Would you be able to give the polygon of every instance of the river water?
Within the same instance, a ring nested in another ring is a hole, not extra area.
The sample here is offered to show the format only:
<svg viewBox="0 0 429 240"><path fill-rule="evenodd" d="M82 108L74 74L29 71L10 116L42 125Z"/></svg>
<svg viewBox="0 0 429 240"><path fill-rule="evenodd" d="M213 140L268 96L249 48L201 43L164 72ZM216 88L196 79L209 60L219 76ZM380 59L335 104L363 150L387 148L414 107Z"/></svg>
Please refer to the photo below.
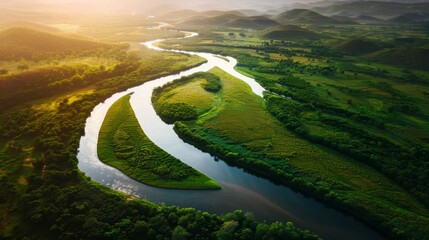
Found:
<svg viewBox="0 0 429 240"><path fill-rule="evenodd" d="M167 50L190 55L197 55L206 59L207 63L180 73L156 79L141 85L113 95L104 102L96 106L87 120L85 128L85 135L81 138L77 156L79 169L93 180L111 188L128 194L154 202L183 207L191 207L201 210L219 214L228 212L238 209L252 213L258 220L277 221L291 221L297 226L308 229L327 239L383 239L380 235L359 221L289 188L253 175L239 168L230 166L224 162L182 141L173 130L173 125L169 125L163 122L156 113L151 102L151 97L153 89L164 84L200 71L208 71L214 67L218 67L233 76L247 83L255 94L262 97L264 89L252 79L237 72L234 68L238 61L231 57L222 57L214 54ZM177 158L212 178L222 185L222 190L178 190L155 188L133 180L118 170L101 162L97 156L97 149L98 135L104 119L111 105L122 97L131 93L130 103L145 134L158 146ZM143 43L148 48L159 51L166 51L154 45L164 40L160 39ZM197 36L197 33L184 32L187 38Z"/></svg>

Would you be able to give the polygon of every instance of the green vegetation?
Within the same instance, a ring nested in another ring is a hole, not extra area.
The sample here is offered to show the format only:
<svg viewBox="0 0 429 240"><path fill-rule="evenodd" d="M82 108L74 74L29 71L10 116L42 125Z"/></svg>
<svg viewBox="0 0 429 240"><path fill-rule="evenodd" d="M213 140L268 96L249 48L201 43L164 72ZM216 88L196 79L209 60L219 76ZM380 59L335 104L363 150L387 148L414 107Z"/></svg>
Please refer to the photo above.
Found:
<svg viewBox="0 0 429 240"><path fill-rule="evenodd" d="M429 71L429 64L427 60L426 62L426 57L429 53L429 49L425 48L406 48L402 48L388 49L376 52L365 57L369 60L397 66L413 68Z"/></svg>
<svg viewBox="0 0 429 240"><path fill-rule="evenodd" d="M222 26L238 28L263 29L279 25L279 23L267 17L261 16L250 17L234 13L220 13L220 14L213 16L208 15L198 16L182 22L180 22L180 26L183 26L187 28L192 27L198 27L196 28L205 27L217 27Z"/></svg>
<svg viewBox="0 0 429 240"><path fill-rule="evenodd" d="M220 189L221 187L213 180L194 169L181 162L158 147L145 135L136 118L129 102L130 96L125 96L112 105L107 114L99 134L98 153L100 160L120 170L129 176L143 183L157 187L183 189Z"/></svg>
<svg viewBox="0 0 429 240"><path fill-rule="evenodd" d="M211 101L213 108L192 121L180 121L175 123L175 130L185 140L231 163L247 169L257 174L280 181L344 209L358 216L365 221L375 226L384 226L377 228L396 238L406 238L406 236L423 237L429 231L426 226L429 222L429 211L426 207L393 181L385 177L374 169L340 154L301 139L302 120L310 119L310 115L300 118L302 112L310 106L297 102L316 97L317 93L308 92L311 85L296 77L285 77L280 79L276 86L288 86L290 91L302 93L290 95L292 99L273 94L266 95L266 104L253 94L246 84L217 69L210 71L222 79L223 90L214 96L206 95L205 101L202 95L188 95L185 86L197 86L198 78L191 79L187 78L163 89L158 89L154 104L157 111L162 112L164 107L156 101L166 101L172 95L175 103L188 104L196 101L195 97L204 102ZM337 121L331 125L323 127L331 129L323 133L329 133L343 126ZM265 106L277 118L286 124L287 130L265 110ZM356 121L374 124L370 118L359 118L355 116ZM404 222L388 221L397 218L404 219ZM344 137L339 133L334 133L333 137ZM318 120L323 124L333 120ZM347 137L362 136L362 132ZM320 99L310 103L315 106ZM360 140L351 140L349 145ZM355 151L363 147L354 146ZM376 148L370 153L377 154ZM285 91L280 94L291 94ZM391 148L390 152L398 151ZM195 107L195 112L200 107ZM316 133L313 129L310 133Z"/></svg>
<svg viewBox="0 0 429 240"><path fill-rule="evenodd" d="M167 16L177 22L177 27L196 30L201 34L196 38L167 41L160 45L178 49L203 51L233 56L239 60L237 68L242 73L253 77L268 90L263 100L253 95L247 85L215 68L210 74L195 75L158 89L153 99L156 108L165 121L175 122L175 129L183 139L229 162L257 174L293 187L361 219L392 239L426 239L429 235L429 125L429 68L426 59L429 42L427 23L428 3L410 4L362 1L305 9L299 9L268 17L249 17L238 11L225 12L215 11L205 12L181 11L181 17ZM111 239L318 239L314 234L296 228L290 223L258 223L248 214L238 211L220 216L189 209L160 206L117 193L92 182L81 174L76 167L76 152L86 119L95 106L114 93L156 78L201 64L201 58L143 49L139 42L150 39L184 36L180 33L148 28L155 24L141 15L91 16L61 24L68 16L52 14L48 20L40 13L0 9L3 19L21 15L38 22L53 21L55 26L99 39L104 42L61 33L51 27L31 25L39 30L0 26L0 153L0 239L7 239ZM109 138L117 149L109 155L125 159L135 154L135 148L153 149L154 145L140 145L134 141L124 145L124 140L143 136L126 128L115 132L116 137ZM173 172L159 168L162 177ZM131 112L129 106L112 110ZM296 24L285 28L280 24ZM362 25L353 21L371 23Z"/></svg>
<svg viewBox="0 0 429 240"><path fill-rule="evenodd" d="M275 20L285 24L289 23L309 24L341 24L342 22L336 20L322 15L313 11L306 9L292 9L294 10L287 11L280 14L275 17Z"/></svg>
<svg viewBox="0 0 429 240"><path fill-rule="evenodd" d="M116 192L93 182L78 171L76 155L80 138L84 130L85 122L95 106L117 92L153 79L199 65L203 62L201 58L172 53L146 51L137 55L128 52L124 49L104 55L94 52L83 58L73 53L67 53L62 56L43 56L39 63L32 60L1 61L0 65L9 69L13 66L28 64L29 72L11 71L2 76L1 83L0 140L0 229L0 239L117 239L182 239L186 237L190 239L214 239L220 237L231 239L252 239L265 237L273 239L320 239L309 231L297 229L292 223L276 223L269 224L257 222L250 214L238 211L219 216L189 208L179 208L172 206L158 205ZM118 28L108 26L103 29L99 26L96 30L101 32L122 31ZM140 19L137 26L122 29L125 35L145 23ZM54 91L48 91L52 85L58 85L64 79L65 84L60 86ZM22 99L15 96L22 93ZM35 83L40 80L40 87ZM7 87L8 91L3 90L3 86ZM73 79L76 75L82 78ZM103 21L104 25L110 18Z"/></svg>
<svg viewBox="0 0 429 240"><path fill-rule="evenodd" d="M294 25L288 25L286 26L278 26L267 29L263 34L264 39L265 38L279 40L287 40L306 39L315 39L319 37L313 32L304 28Z"/></svg>
<svg viewBox="0 0 429 240"><path fill-rule="evenodd" d="M340 45L336 46L337 50L338 50L347 54L357 55L369 53L374 52L380 50L380 47L378 46L374 43L370 41L368 41L364 39L348 39L338 44Z"/></svg>
<svg viewBox="0 0 429 240"><path fill-rule="evenodd" d="M162 120L168 123L173 123L178 120L195 120L200 115L210 110L211 108L211 102L210 98L212 98L214 93L218 92L222 87L219 76L209 73L200 72L168 84L160 88L155 89L151 100L154 102L155 108L159 109L158 113ZM183 98L183 92L186 92L187 102L178 101L175 97L176 94L180 93L180 97ZM173 90L167 95L161 96L163 89ZM192 79L196 81L193 83L183 86L181 82L186 82ZM175 90L177 86L179 89Z"/></svg>

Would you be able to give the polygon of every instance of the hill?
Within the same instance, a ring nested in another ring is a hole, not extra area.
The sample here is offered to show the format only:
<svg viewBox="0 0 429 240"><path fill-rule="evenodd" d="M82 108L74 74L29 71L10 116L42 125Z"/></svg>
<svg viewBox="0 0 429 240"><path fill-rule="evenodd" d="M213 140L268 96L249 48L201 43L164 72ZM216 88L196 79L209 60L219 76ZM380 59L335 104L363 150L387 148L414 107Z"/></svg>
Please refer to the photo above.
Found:
<svg viewBox="0 0 429 240"><path fill-rule="evenodd" d="M336 46L336 49L344 53L354 55L360 55L375 52L382 49L379 46L372 42L364 39L348 39Z"/></svg>
<svg viewBox="0 0 429 240"><path fill-rule="evenodd" d="M288 25L286 26L278 26L270 28L264 31L263 36L265 38L279 40L287 40L306 39L314 39L318 38L317 34L312 31L309 30L295 25Z"/></svg>
<svg viewBox="0 0 429 240"><path fill-rule="evenodd" d="M183 10L172 11L174 12L169 12L158 17L156 18L163 21L185 21L197 18L215 17L223 15L229 15L246 16L243 12L239 11L218 11L214 10L210 11L205 11L201 12L193 10L187 9L181 9Z"/></svg>
<svg viewBox="0 0 429 240"><path fill-rule="evenodd" d="M222 15L211 17L212 16L206 17L200 16L189 19L181 22L181 24L190 25L200 25L205 26L209 25L218 26L222 26L228 23L229 22L240 18L241 17L233 14L222 14Z"/></svg>
<svg viewBox="0 0 429 240"><path fill-rule="evenodd" d="M69 53L75 51L82 51L108 47L109 45L91 41L81 39L66 37L51 33L40 31L34 29L21 27L14 28L11 28L0 33L0 60L18 60L22 58L28 59L35 55L39 56L43 56L51 54L64 53Z"/></svg>
<svg viewBox="0 0 429 240"><path fill-rule="evenodd" d="M325 7L318 7L311 9L317 12L328 16L339 15L351 17L356 17L361 15L365 15L383 19L388 19L392 18L408 13L429 13L429 3L410 3L388 2L366 1L354 1L356 2L340 3Z"/></svg>
<svg viewBox="0 0 429 240"><path fill-rule="evenodd" d="M200 15L200 12L194 10L186 9L182 9L184 10L179 10L171 12L169 12L158 17L156 18L163 21L176 21L192 17Z"/></svg>
<svg viewBox="0 0 429 240"><path fill-rule="evenodd" d="M343 22L327 17L313 11L306 9L292 9L294 10L287 11L280 14L274 17L274 20L284 24L291 23L315 24L339 24L343 23Z"/></svg>
<svg viewBox="0 0 429 240"><path fill-rule="evenodd" d="M53 33L57 33L61 31L60 30L56 28L44 25L45 24L40 24L32 22L26 21L13 21L9 22L6 22L0 25L5 28L3 29L16 28L30 28L36 30Z"/></svg>
<svg viewBox="0 0 429 240"><path fill-rule="evenodd" d="M179 23L184 25L203 26L219 26L232 27L245 28L260 29L264 29L270 27L279 25L279 23L273 20L266 17L260 16L255 16L251 17L245 16L240 16L235 14L227 13L229 14L224 14L212 17L195 17L185 21Z"/></svg>
<svg viewBox="0 0 429 240"><path fill-rule="evenodd" d="M230 21L226 23L227 26L234 27L247 28L260 29L264 29L268 27L278 26L280 24L279 23L273 20L266 17L260 16L256 16L252 17L241 17Z"/></svg>
<svg viewBox="0 0 429 240"><path fill-rule="evenodd" d="M429 21L429 13L406 13L388 20L390 21L388 22L399 24L407 24L424 23L428 23Z"/></svg>
<svg viewBox="0 0 429 240"><path fill-rule="evenodd" d="M384 21L378 18L366 15L360 15L355 17L352 19L356 22L366 24L381 23Z"/></svg>
<svg viewBox="0 0 429 240"><path fill-rule="evenodd" d="M375 52L364 57L369 60L383 63L393 65L410 68L424 70L429 71L429 61L427 61L427 56L429 56L429 49L425 48L418 48L409 47L405 48L388 49Z"/></svg>

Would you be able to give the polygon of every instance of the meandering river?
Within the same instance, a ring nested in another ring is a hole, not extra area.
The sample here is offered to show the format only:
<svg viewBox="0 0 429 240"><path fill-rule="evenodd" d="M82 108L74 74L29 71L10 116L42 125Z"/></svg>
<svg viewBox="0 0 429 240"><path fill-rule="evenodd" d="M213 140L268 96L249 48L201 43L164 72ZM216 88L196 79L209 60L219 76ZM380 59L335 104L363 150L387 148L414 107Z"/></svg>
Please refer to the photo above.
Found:
<svg viewBox="0 0 429 240"><path fill-rule="evenodd" d="M308 229L327 239L383 239L380 235L359 221L325 205L320 202L296 192L285 186L276 184L263 178L258 177L236 167L231 167L224 162L182 141L173 130L173 125L169 125L163 122L156 113L151 102L151 97L153 89L180 78L198 72L204 72L216 67L247 83L255 94L262 97L264 88L252 79L241 74L234 69L238 61L231 57L226 57L208 53L191 52L175 50L165 50L154 45L165 39L152 40L141 44L151 49L159 51L169 51L191 55L196 55L208 60L205 64L176 74L152 80L141 85L113 95L104 102L96 106L87 120L85 128L85 135L81 137L78 153L78 168L93 180L111 188L128 194L154 202L183 207L191 207L213 213L224 213L239 209L252 213L258 220L277 221L292 221L297 226ZM97 155L97 146L99 132L107 112L114 102L128 94L132 94L130 99L131 105L144 132L155 144L177 158L212 178L222 185L222 190L178 190L155 188L133 180L118 170L101 162ZM198 36L198 33L184 32L187 38Z"/></svg>

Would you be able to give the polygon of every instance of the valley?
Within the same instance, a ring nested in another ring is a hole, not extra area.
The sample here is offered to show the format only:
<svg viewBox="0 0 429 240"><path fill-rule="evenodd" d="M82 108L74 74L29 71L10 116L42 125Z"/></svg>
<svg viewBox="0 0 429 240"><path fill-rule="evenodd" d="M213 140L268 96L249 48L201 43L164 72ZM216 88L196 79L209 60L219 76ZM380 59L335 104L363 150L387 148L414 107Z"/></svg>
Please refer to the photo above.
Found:
<svg viewBox="0 0 429 240"><path fill-rule="evenodd" d="M90 15L85 13L47 14L40 12L27 15L21 10L0 9L4 17L0 24L0 181L4 187L0 192L0 238L11 239L343 239L426 239L429 231L428 180L429 158L428 65L425 59L429 44L427 3L339 2L331 5L303 3L264 10L260 8L227 10L169 7L154 9L144 14L101 13Z"/></svg>

